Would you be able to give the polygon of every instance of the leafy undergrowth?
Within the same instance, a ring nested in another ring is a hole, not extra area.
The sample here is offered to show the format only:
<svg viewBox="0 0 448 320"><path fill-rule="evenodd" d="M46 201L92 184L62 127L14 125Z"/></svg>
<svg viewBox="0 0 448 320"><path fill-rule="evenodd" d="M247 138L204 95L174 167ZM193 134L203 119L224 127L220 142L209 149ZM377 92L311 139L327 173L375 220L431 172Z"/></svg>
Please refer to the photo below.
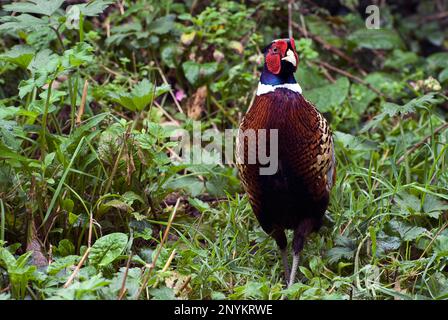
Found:
<svg viewBox="0 0 448 320"><path fill-rule="evenodd" d="M402 7L381 6L382 29L369 31L355 5L358 1L343 1L345 14L331 16L325 8L307 2L294 8L293 27L301 62L296 76L306 95L329 118L335 137L337 160L337 180L322 230L310 238L301 256L299 282L286 290L276 244L261 230L240 187L235 167L227 164L191 164L180 162L176 153L179 142L168 139L179 126L191 133L198 119L202 130L235 128L252 99L259 75L262 45L287 34L286 3L274 1L249 1L247 5L228 1L193 1L193 6L169 0L106 1L35 0L4 5L0 12L0 100L0 299L278 299L284 294L290 299L443 299L448 297L448 222L447 113L448 54L445 21L429 18L441 10L436 2L403 2ZM204 158L214 158L213 152L203 151Z"/></svg>

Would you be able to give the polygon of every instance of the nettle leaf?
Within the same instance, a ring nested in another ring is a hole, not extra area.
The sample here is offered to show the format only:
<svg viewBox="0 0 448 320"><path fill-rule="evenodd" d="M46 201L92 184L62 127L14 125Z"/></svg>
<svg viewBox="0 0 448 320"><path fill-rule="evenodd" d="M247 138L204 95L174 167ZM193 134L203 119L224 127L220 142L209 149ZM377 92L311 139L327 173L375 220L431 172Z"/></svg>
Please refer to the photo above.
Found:
<svg viewBox="0 0 448 320"><path fill-rule="evenodd" d="M436 93L431 92L423 96L413 99L404 105L401 106L397 104L389 102L384 102L382 105L382 112L374 117L370 121L366 123L360 132L363 133L376 126L381 122L388 117L394 117L398 115L402 116L416 111L418 109L427 109L429 106L440 103L442 100L436 97Z"/></svg>
<svg viewBox="0 0 448 320"><path fill-rule="evenodd" d="M40 14L50 16L54 14L61 6L65 0L28 0L24 2L17 2L12 4L4 5L3 8L6 11L11 11L23 13L29 13Z"/></svg>
<svg viewBox="0 0 448 320"><path fill-rule="evenodd" d="M15 64L24 69L26 69L33 58L35 54L35 53L34 49L30 46L26 45L17 45L13 47L8 51L3 54L0 55L0 61L6 61Z"/></svg>
<svg viewBox="0 0 448 320"><path fill-rule="evenodd" d="M441 99L436 98L436 93L429 93L425 95L414 99L413 99L404 105L400 106L392 103L385 103L383 106L383 110L391 117L392 117L398 114L403 115L416 111L416 109L424 109L432 105L440 103Z"/></svg>
<svg viewBox="0 0 448 320"><path fill-rule="evenodd" d="M358 48L377 49L389 50L394 49L404 49L404 44L402 40L396 31L388 29L360 29L351 34L348 39L356 44Z"/></svg>
<svg viewBox="0 0 448 320"><path fill-rule="evenodd" d="M89 257L90 261L92 265L102 267L106 266L114 261L118 257L119 257L126 247L128 240L128 236L123 233L113 233L102 237L97 240L92 247Z"/></svg>
<svg viewBox="0 0 448 320"><path fill-rule="evenodd" d="M125 93L117 94L113 92L109 93L114 101L120 104L124 107L132 111L141 111L151 103L154 99L170 90L170 86L165 84L157 87L146 79L144 79L136 85L133 88L130 93Z"/></svg>
<svg viewBox="0 0 448 320"><path fill-rule="evenodd" d="M331 106L337 106L342 104L348 96L350 84L348 78L342 77L337 80L334 84L330 84L317 88L311 90L305 93L306 98L313 102L316 106L321 112L325 112L329 111Z"/></svg>

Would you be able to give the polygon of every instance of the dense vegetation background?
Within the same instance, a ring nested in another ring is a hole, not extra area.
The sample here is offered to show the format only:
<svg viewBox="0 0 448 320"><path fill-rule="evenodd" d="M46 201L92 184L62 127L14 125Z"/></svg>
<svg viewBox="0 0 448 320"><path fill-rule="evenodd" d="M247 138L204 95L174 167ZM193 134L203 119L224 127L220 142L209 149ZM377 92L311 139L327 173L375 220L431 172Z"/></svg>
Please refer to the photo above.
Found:
<svg viewBox="0 0 448 320"><path fill-rule="evenodd" d="M0 29L0 299L226 299L251 298L278 299L284 294L291 299L448 299L447 161L448 1L293 1L291 23L301 60L296 76L306 95L330 121L335 136L338 176L323 229L308 241L301 258L300 281L286 291L277 247L255 221L233 165L185 164L175 160L176 143L167 139L177 125L191 132L194 120L200 120L202 130L235 128L252 101L262 63L261 49L273 39L288 36L288 3L284 1L248 1L100 0L90 1L32 0L2 2ZM381 27L376 31L365 27L365 6L375 3L380 5Z"/></svg>

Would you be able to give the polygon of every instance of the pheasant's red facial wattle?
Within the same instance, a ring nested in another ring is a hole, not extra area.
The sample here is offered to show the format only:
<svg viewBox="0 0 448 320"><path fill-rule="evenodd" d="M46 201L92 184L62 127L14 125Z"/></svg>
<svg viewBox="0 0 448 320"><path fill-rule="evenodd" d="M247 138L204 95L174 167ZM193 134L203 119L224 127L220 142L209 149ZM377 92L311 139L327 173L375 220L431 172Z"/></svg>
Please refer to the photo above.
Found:
<svg viewBox="0 0 448 320"><path fill-rule="evenodd" d="M288 44L287 40L277 40L272 43L267 52L266 57L266 66L269 71L274 74L279 74L281 71L281 63L283 59L292 63L296 71L298 60L298 56L296 52L294 39L290 37L289 41L291 45L292 50L288 48Z"/></svg>
<svg viewBox="0 0 448 320"><path fill-rule="evenodd" d="M266 65L269 71L274 74L279 74L281 70L281 59L285 56L288 46L286 41L282 40L277 40L279 41L274 42L269 49L266 56Z"/></svg>

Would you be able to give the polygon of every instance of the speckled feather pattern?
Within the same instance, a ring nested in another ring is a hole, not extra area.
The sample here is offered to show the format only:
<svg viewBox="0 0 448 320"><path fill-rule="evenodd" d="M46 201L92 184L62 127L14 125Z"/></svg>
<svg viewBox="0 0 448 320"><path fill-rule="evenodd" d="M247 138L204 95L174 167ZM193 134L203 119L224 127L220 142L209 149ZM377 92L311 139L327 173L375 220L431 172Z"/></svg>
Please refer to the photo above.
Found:
<svg viewBox="0 0 448 320"><path fill-rule="evenodd" d="M329 202L329 193L334 183L336 174L332 133L326 120L313 105L300 94L287 89L278 89L273 92L258 96L244 118L240 126L242 133L247 129L278 129L278 136L279 168L276 174L271 176L263 176L259 174L260 164L239 164L238 166L243 186L248 196L254 212L264 230L268 233L272 233L276 230L293 229L300 227L302 223L310 224L309 231L317 230L321 226L321 221ZM248 148L246 138L240 134L237 140L237 152L241 160L247 159Z"/></svg>

